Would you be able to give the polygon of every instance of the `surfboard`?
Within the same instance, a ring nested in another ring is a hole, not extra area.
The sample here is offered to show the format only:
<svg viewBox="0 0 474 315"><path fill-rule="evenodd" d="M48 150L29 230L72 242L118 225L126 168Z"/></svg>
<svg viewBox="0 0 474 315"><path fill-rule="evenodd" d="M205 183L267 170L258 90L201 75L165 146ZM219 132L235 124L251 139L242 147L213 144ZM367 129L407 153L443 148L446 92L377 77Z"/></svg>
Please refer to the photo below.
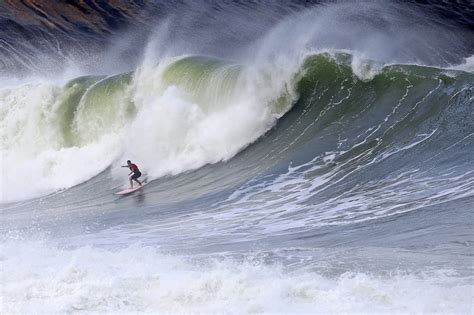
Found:
<svg viewBox="0 0 474 315"><path fill-rule="evenodd" d="M136 184L137 185L132 188L128 188L124 190L114 193L116 195L126 195L134 192L142 188L145 184L140 185Z"/></svg>

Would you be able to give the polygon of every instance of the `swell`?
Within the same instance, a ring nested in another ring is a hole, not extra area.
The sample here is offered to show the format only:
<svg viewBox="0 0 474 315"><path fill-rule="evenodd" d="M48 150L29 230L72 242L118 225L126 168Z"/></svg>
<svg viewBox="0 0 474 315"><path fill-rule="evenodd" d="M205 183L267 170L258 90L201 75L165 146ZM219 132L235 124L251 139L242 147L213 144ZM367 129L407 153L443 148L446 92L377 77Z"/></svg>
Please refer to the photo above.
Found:
<svg viewBox="0 0 474 315"><path fill-rule="evenodd" d="M17 155L36 155L55 150L56 157L48 157L40 168L44 174L45 167L75 167L61 155L68 151L81 150L95 160L97 154L106 154L104 161L88 171L89 177L78 176L72 183L77 184L111 166L114 177L119 176L114 165L132 153L145 167L151 179L199 168L206 164L225 161L222 171L218 165L199 173L215 172L204 176L210 183L190 181L195 192L203 184L205 195L242 184L243 191L254 184L263 189L285 179L299 179L296 187L312 181L302 202L309 205L360 192L355 190L366 185L363 195L371 191L383 195L383 185L376 189L377 181L393 186L401 178L411 179L418 187L413 190L421 193L424 178L431 178L441 184L425 197L429 200L449 189L459 190L449 196L466 196L472 176L470 171L469 148L472 143L472 74L426 67L405 65L379 66L367 60L362 66L349 54L316 54L306 58L303 65L271 90L259 95L253 83L259 86L271 85L275 78L260 75L254 82L244 66L206 57L184 57L156 67L142 69L133 74L125 74L109 77L83 77L73 80L60 89L46 87L46 98L28 111L36 111L36 120L8 120L21 106L13 105L1 115L5 125L14 127L4 129L2 147L7 151L13 148ZM212 133L229 127L230 122L235 125L235 132L216 139ZM408 204L421 195L407 193L402 188L399 192L406 195ZM284 114L292 104L292 109L268 132L276 118ZM39 142L28 148L33 133ZM243 115L241 125L237 124L236 114ZM181 193L182 198L187 199L186 184ZM286 192L291 196L298 194L297 188ZM9 91L4 93L4 101L10 100ZM16 128L23 122L27 122L18 133ZM261 113L266 113L268 120L261 120ZM130 143L126 134L137 140ZM396 205L396 197L387 200ZM245 109L239 113L228 109ZM249 119L254 121L252 125L245 125ZM259 141L242 150L260 137ZM256 188L253 195L258 195L260 190ZM116 143L125 142L125 147Z"/></svg>
<svg viewBox="0 0 474 315"><path fill-rule="evenodd" d="M457 199L472 200L474 176L470 157L474 143L473 124L472 74L411 65L394 65L382 67L371 79L358 77L353 71L353 58L346 54L333 56L323 54L308 57L301 70L294 77L298 96L292 109L279 120L275 127L257 142L224 164L218 164L194 174L182 175L182 181L192 181L180 190L181 198L185 198L187 189L194 192L189 199L195 198L201 184L206 187L205 193L223 191L230 190L221 201L212 205L214 232L221 237L247 228L259 235L293 234L312 230L316 226L351 224L405 213L427 207L439 207L442 203L454 205ZM243 216L247 219L234 231L228 226Z"/></svg>

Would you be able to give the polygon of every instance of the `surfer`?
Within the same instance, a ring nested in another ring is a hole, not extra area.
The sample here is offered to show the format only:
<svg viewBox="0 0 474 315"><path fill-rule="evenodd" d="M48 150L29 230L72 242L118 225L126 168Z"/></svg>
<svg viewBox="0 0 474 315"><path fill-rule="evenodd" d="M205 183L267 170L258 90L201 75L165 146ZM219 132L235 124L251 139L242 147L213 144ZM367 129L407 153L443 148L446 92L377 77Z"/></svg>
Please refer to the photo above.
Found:
<svg viewBox="0 0 474 315"><path fill-rule="evenodd" d="M142 183L137 179L142 175L136 164L133 163L129 160L127 160L127 165L121 167L128 167L131 171L131 173L129 175L130 184L130 188L133 188L133 180L136 181L141 187Z"/></svg>

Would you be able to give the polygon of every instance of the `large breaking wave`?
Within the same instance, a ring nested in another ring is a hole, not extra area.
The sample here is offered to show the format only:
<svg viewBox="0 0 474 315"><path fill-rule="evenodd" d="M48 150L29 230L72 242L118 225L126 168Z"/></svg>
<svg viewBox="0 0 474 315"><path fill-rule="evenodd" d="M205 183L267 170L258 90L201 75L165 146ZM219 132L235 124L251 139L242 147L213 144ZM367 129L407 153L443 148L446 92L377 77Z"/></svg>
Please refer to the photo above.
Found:
<svg viewBox="0 0 474 315"><path fill-rule="evenodd" d="M355 170L389 158L393 155L408 157L415 152L417 160L400 159L412 168L422 162L426 168L426 159L418 160L423 153L433 163L438 159L431 156L435 150L451 148L446 154L465 156L467 144L472 143L470 129L472 118L472 75L466 72L405 65L382 65L368 61L364 63L350 55L322 53L305 57L302 64L284 76L271 68L262 70L209 57L191 56L177 58L121 75L79 77L68 82L63 86L44 81L3 88L1 93L2 109L2 147L5 165L16 165L4 169L3 201L10 201L34 197L79 184L111 166L117 166L127 157L139 161L151 179L198 168L206 164L227 160L263 135L293 106L300 112L292 127L284 132L284 141L279 141L280 151L297 150L299 143L318 141L312 154L318 159L339 161L336 178L347 176ZM453 159L457 168L465 172L468 160ZM460 141L457 147L450 146Z"/></svg>

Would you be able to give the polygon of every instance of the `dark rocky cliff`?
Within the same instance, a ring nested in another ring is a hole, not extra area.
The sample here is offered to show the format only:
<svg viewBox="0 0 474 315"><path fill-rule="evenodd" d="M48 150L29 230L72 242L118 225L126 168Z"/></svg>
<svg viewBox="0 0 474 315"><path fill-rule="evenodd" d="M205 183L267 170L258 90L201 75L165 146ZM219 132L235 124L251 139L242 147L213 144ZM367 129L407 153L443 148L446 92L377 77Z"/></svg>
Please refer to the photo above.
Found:
<svg viewBox="0 0 474 315"><path fill-rule="evenodd" d="M52 69L63 60L78 54L85 56L100 50L107 46L111 37L118 32L129 28L148 30L149 16L155 15L159 8L154 2L137 0L61 0L57 1L45 0L5 0L0 2L0 72L20 72L37 68L39 62L44 62L44 56L54 56L51 65Z"/></svg>

